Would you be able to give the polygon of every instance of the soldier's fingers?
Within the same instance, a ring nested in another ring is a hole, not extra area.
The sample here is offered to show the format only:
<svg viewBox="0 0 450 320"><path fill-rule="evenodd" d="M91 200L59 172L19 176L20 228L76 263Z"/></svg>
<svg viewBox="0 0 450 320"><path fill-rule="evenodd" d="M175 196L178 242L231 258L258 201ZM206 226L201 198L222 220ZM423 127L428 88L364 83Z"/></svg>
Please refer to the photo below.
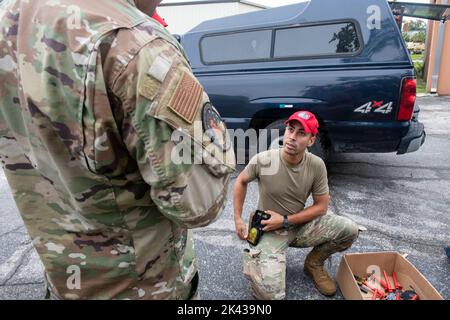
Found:
<svg viewBox="0 0 450 320"><path fill-rule="evenodd" d="M241 240L243 240L247 239L248 232L246 228L244 229L245 228L240 228L238 232L238 235Z"/></svg>

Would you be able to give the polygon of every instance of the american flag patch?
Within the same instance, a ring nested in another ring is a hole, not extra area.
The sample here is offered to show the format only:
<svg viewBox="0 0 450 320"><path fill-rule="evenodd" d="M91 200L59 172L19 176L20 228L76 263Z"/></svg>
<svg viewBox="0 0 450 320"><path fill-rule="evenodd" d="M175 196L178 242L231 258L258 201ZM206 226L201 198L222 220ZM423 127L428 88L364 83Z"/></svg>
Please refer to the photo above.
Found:
<svg viewBox="0 0 450 320"><path fill-rule="evenodd" d="M178 84L172 97L169 103L169 108L175 113L183 119L190 124L192 124L198 109L203 90L200 84L188 73L184 72L181 79Z"/></svg>

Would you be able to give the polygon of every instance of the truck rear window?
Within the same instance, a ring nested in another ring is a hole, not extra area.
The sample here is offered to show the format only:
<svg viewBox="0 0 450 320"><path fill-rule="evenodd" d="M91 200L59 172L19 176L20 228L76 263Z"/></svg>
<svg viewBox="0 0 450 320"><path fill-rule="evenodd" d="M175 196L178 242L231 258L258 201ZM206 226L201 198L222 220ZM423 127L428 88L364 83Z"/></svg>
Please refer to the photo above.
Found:
<svg viewBox="0 0 450 320"><path fill-rule="evenodd" d="M274 58L285 58L309 56L318 56L333 55L345 53L352 53L358 51L360 47L360 42L355 27L353 23L338 23L332 24L289 28L276 30L275 37Z"/></svg>
<svg viewBox="0 0 450 320"><path fill-rule="evenodd" d="M208 35L204 36L200 42L200 53L203 64L220 64L265 61L280 59L292 59L304 57L323 57L345 55L351 54L359 51L361 42L358 37L358 33L353 22L340 22L315 25L288 27L275 29L269 29L242 31L231 33Z"/></svg>
<svg viewBox="0 0 450 320"><path fill-rule="evenodd" d="M202 39L201 44L201 52L203 61L207 63L215 63L257 60L270 59L271 46L272 30L259 30L257 31L252 31L208 36Z"/></svg>

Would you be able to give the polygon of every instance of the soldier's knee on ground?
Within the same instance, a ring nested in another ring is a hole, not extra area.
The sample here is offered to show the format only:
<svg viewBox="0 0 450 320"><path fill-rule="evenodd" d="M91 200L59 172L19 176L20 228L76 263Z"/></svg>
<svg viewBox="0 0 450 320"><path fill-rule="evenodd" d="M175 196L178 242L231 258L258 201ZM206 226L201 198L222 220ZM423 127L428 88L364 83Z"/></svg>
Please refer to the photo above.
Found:
<svg viewBox="0 0 450 320"><path fill-rule="evenodd" d="M258 249L244 249L244 274L250 283L252 294L256 299L267 300L281 300L285 298L285 279L286 259L285 254L264 254Z"/></svg>

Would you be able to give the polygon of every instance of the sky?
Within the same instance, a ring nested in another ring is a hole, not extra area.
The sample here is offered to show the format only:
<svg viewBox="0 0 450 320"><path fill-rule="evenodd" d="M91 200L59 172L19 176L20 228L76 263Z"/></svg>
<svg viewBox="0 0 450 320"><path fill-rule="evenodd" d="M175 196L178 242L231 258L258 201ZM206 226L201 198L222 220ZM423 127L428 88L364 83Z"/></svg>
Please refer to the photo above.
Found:
<svg viewBox="0 0 450 320"><path fill-rule="evenodd" d="M305 0L250 0L248 1L264 5L270 7L274 7L292 4L300 2L302 2ZM429 3L429 1L427 0L397 0L400 2L412 2L425 3ZM163 0L164 3L177 2L181 2L198 1L196 0Z"/></svg>

